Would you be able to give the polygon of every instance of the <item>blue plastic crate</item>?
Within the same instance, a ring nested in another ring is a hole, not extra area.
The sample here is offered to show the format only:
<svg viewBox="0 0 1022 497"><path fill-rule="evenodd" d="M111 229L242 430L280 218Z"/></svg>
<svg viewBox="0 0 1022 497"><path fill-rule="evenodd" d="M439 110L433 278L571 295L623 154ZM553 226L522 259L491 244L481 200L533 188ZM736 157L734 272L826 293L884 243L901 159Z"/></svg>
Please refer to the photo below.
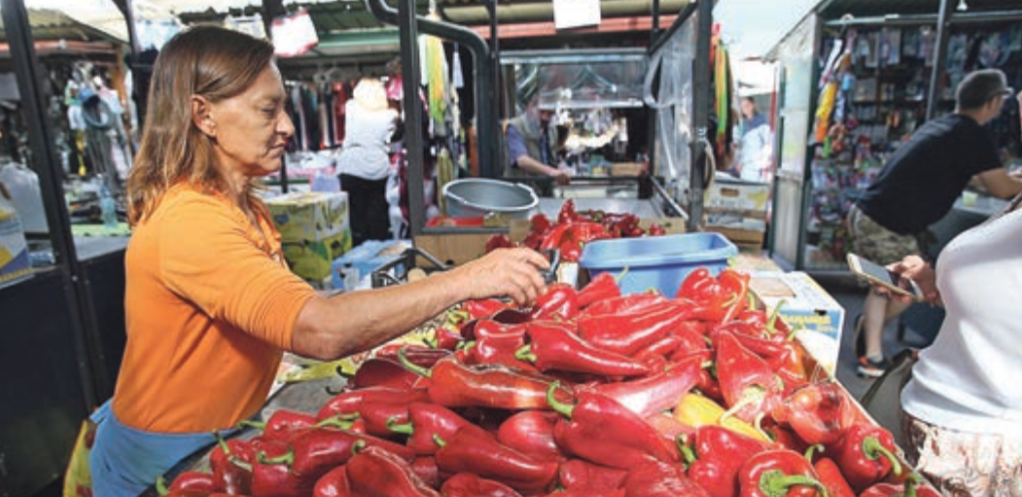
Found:
<svg viewBox="0 0 1022 497"><path fill-rule="evenodd" d="M700 267L707 267L714 276L727 267L728 259L737 255L737 247L719 233L689 233L668 236L602 240L595 241L585 245L579 260L580 267L589 271L591 278L606 271L617 275L629 269L619 283L624 294L644 292L652 288L669 297L673 297L682 282L690 272Z"/></svg>

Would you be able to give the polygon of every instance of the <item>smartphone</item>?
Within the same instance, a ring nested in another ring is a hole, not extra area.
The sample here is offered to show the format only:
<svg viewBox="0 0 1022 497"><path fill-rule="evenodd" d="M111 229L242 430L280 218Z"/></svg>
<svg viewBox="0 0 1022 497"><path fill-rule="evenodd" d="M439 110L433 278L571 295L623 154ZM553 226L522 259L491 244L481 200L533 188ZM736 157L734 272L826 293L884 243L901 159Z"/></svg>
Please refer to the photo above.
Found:
<svg viewBox="0 0 1022 497"><path fill-rule="evenodd" d="M922 292L914 281L903 277L896 273L880 265L865 259L855 254L849 253L847 259L850 268L853 273L871 283L885 288L893 292L911 297L919 302L925 300Z"/></svg>

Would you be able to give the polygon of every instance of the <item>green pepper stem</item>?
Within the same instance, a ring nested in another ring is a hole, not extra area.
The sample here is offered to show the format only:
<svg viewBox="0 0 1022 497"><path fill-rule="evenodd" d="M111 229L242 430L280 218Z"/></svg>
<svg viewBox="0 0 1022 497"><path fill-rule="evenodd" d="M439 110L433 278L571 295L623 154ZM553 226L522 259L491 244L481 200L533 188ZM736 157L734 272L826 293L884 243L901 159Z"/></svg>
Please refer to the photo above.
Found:
<svg viewBox="0 0 1022 497"><path fill-rule="evenodd" d="M447 442L442 438L441 438L439 434L434 434L432 438L434 442L437 446L442 448L446 446Z"/></svg>
<svg viewBox="0 0 1022 497"><path fill-rule="evenodd" d="M338 365L335 369L337 375L348 380L355 378L355 374L346 372L343 365Z"/></svg>
<svg viewBox="0 0 1022 497"><path fill-rule="evenodd" d="M694 450L687 444L687 437L683 434L679 434L675 439L675 443L683 457L686 468L698 460Z"/></svg>
<svg viewBox="0 0 1022 497"><path fill-rule="evenodd" d="M263 431L265 430L266 426L265 422L260 422L249 420L242 420L239 424L239 426L244 427L251 427Z"/></svg>
<svg viewBox="0 0 1022 497"><path fill-rule="evenodd" d="M229 462L241 469L250 473L253 471L253 466L251 463L243 461L233 456L228 458Z"/></svg>
<svg viewBox="0 0 1022 497"><path fill-rule="evenodd" d="M165 476L161 475L156 478L155 485L157 492L160 496L166 496L169 492L166 483Z"/></svg>
<svg viewBox="0 0 1022 497"><path fill-rule="evenodd" d="M231 451L226 441L220 433L219 430L213 430L212 433L216 439L218 445L221 449L224 454L228 456L231 456Z"/></svg>
<svg viewBox="0 0 1022 497"><path fill-rule="evenodd" d="M353 455L359 454L366 446L366 440L359 439L353 443L351 450Z"/></svg>
<svg viewBox="0 0 1022 497"><path fill-rule="evenodd" d="M823 444L815 444L808 447L805 453L806 459L811 462L817 451L818 452L822 453L826 450Z"/></svg>
<svg viewBox="0 0 1022 497"><path fill-rule="evenodd" d="M403 424L397 423L397 418L398 417L394 416L387 419L386 424L387 428L391 431L397 433L408 435L414 434L414 427L411 422Z"/></svg>
<svg viewBox="0 0 1022 497"><path fill-rule="evenodd" d="M756 306L756 300L755 296L753 292L748 292L746 296L747 300L748 308L751 310L755 310Z"/></svg>
<svg viewBox="0 0 1022 497"><path fill-rule="evenodd" d="M438 348L438 341L435 334L431 337L425 337L421 339L424 345L432 349Z"/></svg>
<svg viewBox="0 0 1022 497"><path fill-rule="evenodd" d="M794 486L808 486L816 488L821 497L827 497L827 491L824 485L816 479L805 475L788 475L780 470L775 469L766 471L760 475L759 484L759 489L766 497L783 497L789 494L789 489Z"/></svg>
<svg viewBox="0 0 1022 497"><path fill-rule="evenodd" d="M476 345L476 341L461 341L463 342L459 342L456 346L456 351L466 350L470 349Z"/></svg>
<svg viewBox="0 0 1022 497"><path fill-rule="evenodd" d="M315 425L316 428L329 427L336 427L344 429L347 429L361 416L357 413L352 413L350 414L340 414L326 418Z"/></svg>
<svg viewBox="0 0 1022 497"><path fill-rule="evenodd" d="M291 466L294 460L294 454L293 449L289 449L287 453L273 458L267 458L265 452L261 451L257 454L257 462L264 464L283 464Z"/></svg>
<svg viewBox="0 0 1022 497"><path fill-rule="evenodd" d="M628 266L625 266L622 272L615 277L615 283L620 284L620 283L625 276L629 273L630 269Z"/></svg>
<svg viewBox="0 0 1022 497"><path fill-rule="evenodd" d="M560 381L554 381L549 387L547 391L547 402L554 411L570 419L574 410L575 406L560 402L555 397L555 393L561 386Z"/></svg>
<svg viewBox="0 0 1022 497"><path fill-rule="evenodd" d="M738 302L740 298L740 294L736 291L728 300L721 305L722 308L729 308L733 306Z"/></svg>
<svg viewBox="0 0 1022 497"><path fill-rule="evenodd" d="M766 396L766 389L757 385L752 385L745 388L740 399L727 411L720 418L719 422L722 423L727 419L733 416L749 405L759 404L763 402Z"/></svg>
<svg viewBox="0 0 1022 497"><path fill-rule="evenodd" d="M902 468L900 463L895 455L888 449L882 445L877 437L872 436L868 436L863 439L862 449L864 454L871 460L876 460L882 456L888 459L892 467L893 475L900 476Z"/></svg>
<svg viewBox="0 0 1022 497"><path fill-rule="evenodd" d="M517 350L515 354L515 358L522 361L533 363L537 360L537 356L531 352L532 348L531 344L527 344Z"/></svg>
<svg viewBox="0 0 1022 497"><path fill-rule="evenodd" d="M413 363L407 358L407 354L405 348L398 349L398 357L401 365L410 371L427 378L431 378L431 370L425 368Z"/></svg>
<svg viewBox="0 0 1022 497"><path fill-rule="evenodd" d="M777 304L771 312L771 313L766 324L766 329L771 336L776 330L776 322L779 317L781 308L787 303L786 300L780 300Z"/></svg>

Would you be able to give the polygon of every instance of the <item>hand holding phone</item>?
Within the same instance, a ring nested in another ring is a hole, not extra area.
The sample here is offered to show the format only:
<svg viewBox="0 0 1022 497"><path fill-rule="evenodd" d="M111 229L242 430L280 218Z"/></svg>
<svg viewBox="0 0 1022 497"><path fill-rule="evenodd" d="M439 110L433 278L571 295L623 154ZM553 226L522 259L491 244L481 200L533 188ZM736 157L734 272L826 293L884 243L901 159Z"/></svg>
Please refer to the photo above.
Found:
<svg viewBox="0 0 1022 497"><path fill-rule="evenodd" d="M853 273L872 284L897 294L906 296L918 301L925 301L924 294L915 282L896 273L880 265L865 259L855 254L849 253L847 258L850 269Z"/></svg>

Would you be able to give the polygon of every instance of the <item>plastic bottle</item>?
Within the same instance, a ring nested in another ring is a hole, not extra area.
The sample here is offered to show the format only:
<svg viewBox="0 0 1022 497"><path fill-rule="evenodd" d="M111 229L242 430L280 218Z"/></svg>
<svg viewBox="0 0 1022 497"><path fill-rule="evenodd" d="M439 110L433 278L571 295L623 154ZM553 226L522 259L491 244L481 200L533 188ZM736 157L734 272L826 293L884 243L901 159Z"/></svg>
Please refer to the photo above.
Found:
<svg viewBox="0 0 1022 497"><path fill-rule="evenodd" d="M118 225L118 220L116 210L116 203L114 199L111 195L105 183L101 188L100 193L100 200L101 216L104 226L109 229L116 229Z"/></svg>

